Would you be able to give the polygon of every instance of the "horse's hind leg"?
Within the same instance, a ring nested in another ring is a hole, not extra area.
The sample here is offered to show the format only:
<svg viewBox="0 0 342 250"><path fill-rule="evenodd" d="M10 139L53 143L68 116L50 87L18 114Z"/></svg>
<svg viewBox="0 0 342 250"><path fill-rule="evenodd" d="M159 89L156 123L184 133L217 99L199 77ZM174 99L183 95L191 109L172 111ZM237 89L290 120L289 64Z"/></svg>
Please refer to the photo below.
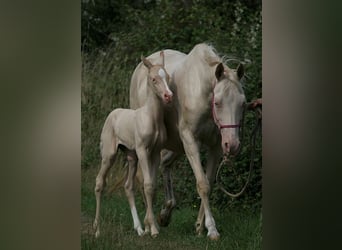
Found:
<svg viewBox="0 0 342 250"><path fill-rule="evenodd" d="M161 162L161 166L163 175L163 179L165 195L165 200L163 206L157 219L160 226L167 226L170 222L173 208L176 206L176 202L173 191L172 177L171 175L172 165L179 155L179 154L173 152L168 150L163 150L161 154L162 159Z"/></svg>
<svg viewBox="0 0 342 250"><path fill-rule="evenodd" d="M143 229L142 228L141 223L138 216L135 203L134 190L134 178L136 174L137 170L137 157L135 152L133 151L127 151L127 158L129 166L127 178L125 185L125 190L126 194L130 207L134 225L134 228L137 232L139 236L143 235L144 233Z"/></svg>
<svg viewBox="0 0 342 250"><path fill-rule="evenodd" d="M116 154L117 150L117 145L115 145L114 137L110 136L112 137L103 138L101 142L101 152L102 156L101 167L99 172L96 178L95 190L96 202L96 211L95 218L93 226L96 231L95 233L95 237L98 237L100 234L99 220L100 208L100 204L101 196L103 189L105 185L105 179L107 174L115 159Z"/></svg>

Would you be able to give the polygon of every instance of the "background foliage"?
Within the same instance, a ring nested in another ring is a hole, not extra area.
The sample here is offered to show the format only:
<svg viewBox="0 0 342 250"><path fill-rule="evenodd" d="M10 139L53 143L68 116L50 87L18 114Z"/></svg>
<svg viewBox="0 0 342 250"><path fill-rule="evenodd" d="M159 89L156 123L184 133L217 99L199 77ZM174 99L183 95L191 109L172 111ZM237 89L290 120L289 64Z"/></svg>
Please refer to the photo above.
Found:
<svg viewBox="0 0 342 250"><path fill-rule="evenodd" d="M261 1L255 0L235 1L213 0L185 0L181 1L155 0L109 0L105 1L87 0L82 0L82 140L82 173L91 168L98 168L100 162L99 139L104 120L110 111L118 107L129 107L129 91L130 77L141 55L148 55L158 50L170 48L188 53L196 43L207 42L213 45L223 57L239 59L245 66L244 86L247 101L261 96ZM251 182L244 195L236 199L227 198L221 191L214 187L211 197L212 202L217 209L222 209L232 207L260 209L261 205L261 136L257 143L257 151L254 170ZM177 162L173 172L176 195L178 206L185 206L198 207L200 201L195 188L195 178L187 161L185 156ZM238 191L247 176L249 160L248 138L254 122L252 114L247 114L244 145L242 149L242 154L236 159L234 168L224 168L222 180L231 191ZM232 62L228 65L235 68L237 63ZM205 153L202 160L205 162ZM159 193L163 190L160 186Z"/></svg>

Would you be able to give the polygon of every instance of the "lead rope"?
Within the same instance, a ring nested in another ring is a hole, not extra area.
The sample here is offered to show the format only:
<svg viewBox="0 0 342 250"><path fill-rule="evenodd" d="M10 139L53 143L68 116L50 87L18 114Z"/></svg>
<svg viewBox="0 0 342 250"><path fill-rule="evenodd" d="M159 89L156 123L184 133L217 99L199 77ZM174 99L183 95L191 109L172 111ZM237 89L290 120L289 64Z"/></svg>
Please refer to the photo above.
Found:
<svg viewBox="0 0 342 250"><path fill-rule="evenodd" d="M218 176L222 166L228 163L232 164L233 163L229 160L227 155L223 155L223 159L218 168L216 175L216 182L218 186L224 193L233 198L235 198L241 195L245 190L250 180L252 170L254 165L255 147L256 136L257 132L260 127L261 123L261 112L260 108L257 108L255 112L256 112L256 124L252 133L251 141L250 146L251 144L251 152L250 161L249 172L246 183L243 187L240 192L234 194L227 191L221 184L218 179ZM243 135L243 130L242 133Z"/></svg>

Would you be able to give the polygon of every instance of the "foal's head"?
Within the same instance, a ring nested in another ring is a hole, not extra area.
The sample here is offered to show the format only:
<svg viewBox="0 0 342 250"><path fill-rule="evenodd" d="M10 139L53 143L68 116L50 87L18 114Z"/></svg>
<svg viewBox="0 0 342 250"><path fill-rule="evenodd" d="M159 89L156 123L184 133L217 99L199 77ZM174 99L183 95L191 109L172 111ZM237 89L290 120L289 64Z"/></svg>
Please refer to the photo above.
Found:
<svg viewBox="0 0 342 250"><path fill-rule="evenodd" d="M216 123L220 130L222 139L221 143L223 152L224 154L235 153L238 149L240 144L239 137L239 129L242 124L240 124L242 119L245 101L246 99L240 81L244 73L243 66L240 64L236 70L231 69L221 63L218 63L215 73L216 81L213 92L214 94L212 102L213 107L212 108Z"/></svg>
<svg viewBox="0 0 342 250"><path fill-rule="evenodd" d="M164 56L164 52L162 51L161 50L160 55L161 64L157 64L153 65L149 60L142 56L141 59L143 63L148 69L148 84L155 94L162 99L164 103L171 103L173 94L169 87L170 76L169 75L165 69Z"/></svg>

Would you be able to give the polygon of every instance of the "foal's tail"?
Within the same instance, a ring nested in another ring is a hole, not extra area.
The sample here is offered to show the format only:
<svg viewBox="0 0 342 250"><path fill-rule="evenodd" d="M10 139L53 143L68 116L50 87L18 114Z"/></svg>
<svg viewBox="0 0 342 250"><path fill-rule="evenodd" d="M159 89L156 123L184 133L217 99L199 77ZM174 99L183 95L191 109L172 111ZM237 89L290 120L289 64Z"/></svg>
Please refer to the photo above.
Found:
<svg viewBox="0 0 342 250"><path fill-rule="evenodd" d="M126 162L124 165L124 169L120 169L118 175L116 175L116 179L108 190L109 193L114 193L119 189L123 187L124 187L126 181L128 176L128 165ZM141 170L140 166L138 166L136 175L134 179L134 186L138 188L139 192L141 192L143 196L143 179Z"/></svg>
<svg viewBox="0 0 342 250"><path fill-rule="evenodd" d="M127 179L128 173L128 168L126 163L124 167L120 172L121 173L117 173L115 177L116 177L116 179L109 188L108 191L111 194L116 192L119 188L124 187L124 185Z"/></svg>

